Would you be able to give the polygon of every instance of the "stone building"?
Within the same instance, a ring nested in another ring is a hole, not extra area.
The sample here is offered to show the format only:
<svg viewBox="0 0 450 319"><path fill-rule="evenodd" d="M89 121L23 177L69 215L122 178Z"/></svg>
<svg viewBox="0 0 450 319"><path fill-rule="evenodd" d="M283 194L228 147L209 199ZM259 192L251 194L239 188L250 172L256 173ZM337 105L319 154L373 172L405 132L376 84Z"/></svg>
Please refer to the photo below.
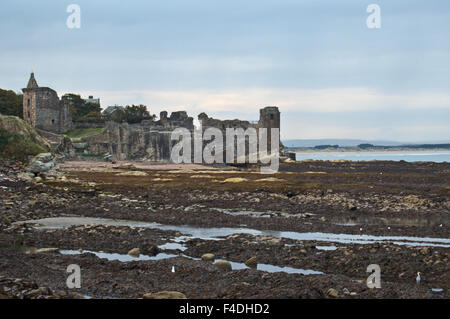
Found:
<svg viewBox="0 0 450 319"><path fill-rule="evenodd" d="M275 128L280 129L280 113L278 107L274 106L267 106L267 107L260 109L260 116L259 121L254 122L236 119L232 120L221 120L208 117L205 113L201 113L198 118L202 125L202 131L204 132L210 127L219 129L222 131L223 139L222 143L224 147L220 150L216 150L216 153L222 153L223 162L226 162L226 150L227 146L234 149L233 157L235 163L237 162L238 146L236 140L228 141L226 139L226 128L237 129L239 128L244 130L251 129L255 129L256 133L259 134L259 128L267 128L267 146L269 153L272 148L271 133L271 129ZM248 162L248 157L251 149L248 135L245 140L245 158L241 158L244 162ZM253 146L259 151L259 138ZM278 135L278 143L275 145L281 145ZM228 146L227 143L231 143Z"/></svg>
<svg viewBox="0 0 450 319"><path fill-rule="evenodd" d="M138 159L146 159L153 162L169 162L171 158L172 147L177 143L171 139L172 131L177 128L185 128L194 133L193 118L188 116L185 111L173 112L168 118L166 110L160 113L160 120L145 120L138 124L107 122L105 129L102 133L89 137L86 146L88 152L94 154L103 154L110 153L115 160ZM201 123L203 131L210 127L218 128L224 132L224 138L226 128L243 128L244 130L248 128L280 128L280 113L277 107L267 107L260 110L260 118L258 122L254 122L238 120L221 120L210 118L204 112L197 117ZM271 142L268 141L269 149L271 149ZM225 155L223 150L217 150Z"/></svg>
<svg viewBox="0 0 450 319"><path fill-rule="evenodd" d="M46 87L39 87L32 72L26 88L22 89L23 93L23 117L26 122L32 126L42 130L57 133L62 133L66 132L72 128L72 121L70 113L69 102L64 98L60 100L57 94L53 89Z"/></svg>

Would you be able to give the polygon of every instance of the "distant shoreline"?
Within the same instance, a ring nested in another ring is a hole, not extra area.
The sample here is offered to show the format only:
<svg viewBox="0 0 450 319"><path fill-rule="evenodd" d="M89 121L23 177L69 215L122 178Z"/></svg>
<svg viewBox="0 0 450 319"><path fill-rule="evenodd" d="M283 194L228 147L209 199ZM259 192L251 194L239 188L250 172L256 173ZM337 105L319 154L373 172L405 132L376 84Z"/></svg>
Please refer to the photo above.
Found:
<svg viewBox="0 0 450 319"><path fill-rule="evenodd" d="M373 148L365 149L354 147L344 147L342 148L328 148L324 149L308 148L286 148L287 151L297 153L303 153L307 154L316 153L393 153L406 152L410 153L419 152L431 152L435 153L440 152L450 152L450 148L400 148L396 147L388 148Z"/></svg>

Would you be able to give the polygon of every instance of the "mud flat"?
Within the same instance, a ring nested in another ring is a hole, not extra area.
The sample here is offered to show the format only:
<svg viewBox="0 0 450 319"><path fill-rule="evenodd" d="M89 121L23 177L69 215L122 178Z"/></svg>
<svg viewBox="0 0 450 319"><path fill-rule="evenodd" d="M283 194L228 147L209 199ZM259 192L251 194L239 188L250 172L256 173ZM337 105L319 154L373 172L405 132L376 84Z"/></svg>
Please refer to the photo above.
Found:
<svg viewBox="0 0 450 319"><path fill-rule="evenodd" d="M247 169L195 166L153 166L143 163L66 162L62 165L64 178L49 179L37 184L22 182L11 172L0 179L0 296L12 298L139 298L148 293L163 291L179 291L189 298L448 298L450 285L450 163L358 162L306 161L281 165L279 173L269 176ZM71 264L79 265L82 272L82 287L71 291L66 285L66 267ZM382 289L369 289L365 282L369 274L366 270L369 264L378 264L381 269ZM229 261L229 270L215 266L216 261ZM202 255L214 254L214 261L203 261ZM416 285L416 275L420 270L422 281ZM139 248L139 255L127 254L135 248ZM246 266L253 259L255 267Z"/></svg>

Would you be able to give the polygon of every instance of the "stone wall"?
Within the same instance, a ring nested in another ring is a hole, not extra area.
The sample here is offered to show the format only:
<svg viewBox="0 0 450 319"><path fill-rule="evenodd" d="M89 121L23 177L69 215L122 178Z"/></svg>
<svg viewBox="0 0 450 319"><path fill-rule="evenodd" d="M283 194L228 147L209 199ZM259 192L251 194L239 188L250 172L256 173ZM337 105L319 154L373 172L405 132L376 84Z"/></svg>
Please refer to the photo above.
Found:
<svg viewBox="0 0 450 319"><path fill-rule="evenodd" d="M114 160L137 159L144 159L155 162L169 162L172 148L176 141L171 141L171 134L174 129L178 127L183 127L193 131L193 118L188 116L186 112L181 111L179 112L173 112L169 118L166 112L161 112L159 120L145 120L138 124L118 123L112 121L105 123L105 131L99 134L87 138L87 149L90 154L103 154L108 153L112 155Z"/></svg>
<svg viewBox="0 0 450 319"><path fill-rule="evenodd" d="M68 101L62 100L59 99L57 93L52 88L38 86L33 74L32 73L27 88L23 88L23 117L26 122L32 126L42 130L57 133L64 133L72 128L72 121Z"/></svg>
<svg viewBox="0 0 450 319"><path fill-rule="evenodd" d="M170 117L167 117L167 112L161 112L159 121L149 120L143 121L139 124L118 123L114 122L107 122L104 131L94 136L87 138L87 150L93 154L103 154L108 153L112 155L114 160L139 159L144 159L155 162L170 162L172 148L178 141L171 141L171 133L176 128L185 128L193 133L194 129L193 121L192 117L188 117L186 112L183 111L179 112L173 112ZM210 127L214 127L223 131L223 136L225 139L225 132L226 128L253 128L257 129L261 127L275 128L279 128L279 112L277 107L269 107L261 110L259 122L253 122L237 120L221 120L210 118L205 113L199 114L199 119L202 123L202 129L203 131ZM222 152L225 160L226 153L222 150L217 151Z"/></svg>
<svg viewBox="0 0 450 319"><path fill-rule="evenodd" d="M267 128L267 147L270 152L272 143L270 130L273 128L280 128L280 113L277 107L273 106L269 106L264 108L260 109L260 118L258 122L252 122L238 119L230 120L221 120L208 117L205 113L201 113L198 118L202 125L202 130L203 132L210 127L219 128L222 132L224 149L215 151L222 154L223 163L227 161L226 152L227 143L230 143L229 147L234 148L234 163L238 163L238 158L237 141L226 141L226 128L242 128L244 131L250 128L255 129L258 136L255 149L259 150L259 128ZM249 139L247 136L245 142L245 158L239 159L248 162L248 158L251 149ZM203 145L208 144L207 140ZM278 141L280 146L282 144Z"/></svg>

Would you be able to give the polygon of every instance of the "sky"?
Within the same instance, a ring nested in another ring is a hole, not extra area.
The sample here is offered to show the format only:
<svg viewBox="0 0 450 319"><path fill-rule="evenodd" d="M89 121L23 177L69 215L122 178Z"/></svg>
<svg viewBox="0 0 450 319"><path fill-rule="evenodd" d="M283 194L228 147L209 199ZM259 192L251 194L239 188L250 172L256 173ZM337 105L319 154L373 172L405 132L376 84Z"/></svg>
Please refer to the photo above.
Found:
<svg viewBox="0 0 450 319"><path fill-rule="evenodd" d="M109 105L146 104L150 112L186 110L190 116L196 117L201 111L220 119L235 119L258 120L259 109L265 106L278 106L281 113L281 139L352 138L372 140L389 140L411 142L450 141L450 0L339 0L257 0L169 0L165 1L111 0L1 0L0 5L0 88L18 91L25 87L32 69L39 85L54 88L60 96L68 92L99 97L103 108ZM77 3L81 10L81 28L67 28L67 6ZM366 10L371 3L380 6L381 28L367 28L366 21L370 14Z"/></svg>

